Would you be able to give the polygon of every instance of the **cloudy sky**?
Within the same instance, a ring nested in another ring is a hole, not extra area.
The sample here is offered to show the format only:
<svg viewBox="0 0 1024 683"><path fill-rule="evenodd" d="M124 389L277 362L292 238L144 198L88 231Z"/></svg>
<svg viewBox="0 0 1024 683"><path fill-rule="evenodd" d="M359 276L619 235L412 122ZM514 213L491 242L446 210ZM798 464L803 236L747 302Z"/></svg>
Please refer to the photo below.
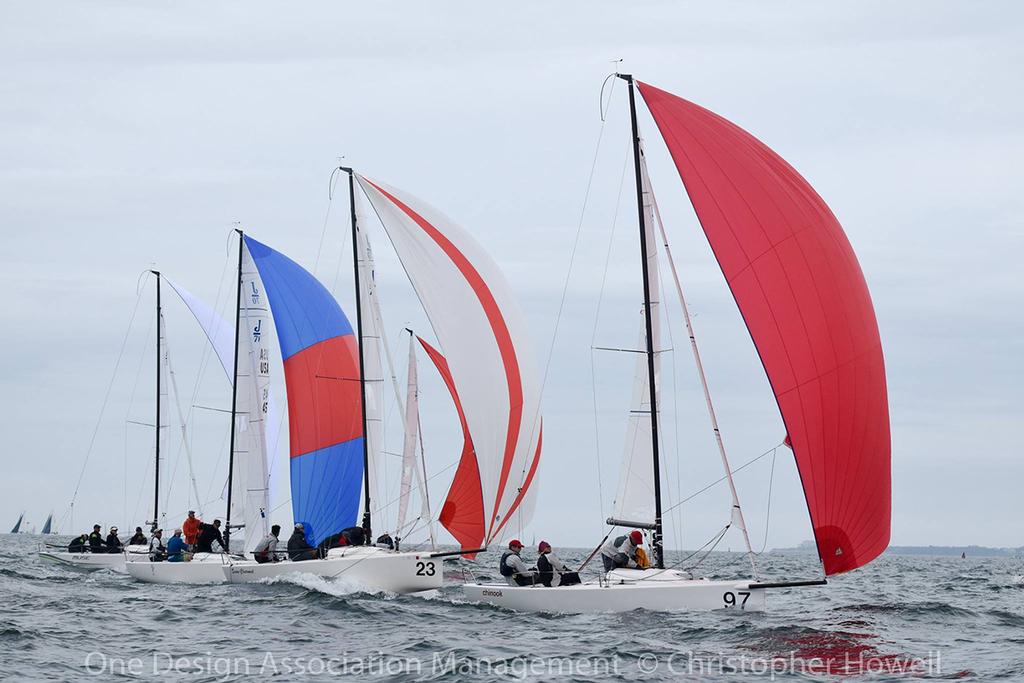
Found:
<svg viewBox="0 0 1024 683"><path fill-rule="evenodd" d="M62 519L75 498L74 532L93 522L141 524L151 495L150 432L152 409L152 283L139 275L154 264L226 312L230 232L235 223L317 272L351 312L345 195L328 202L328 178L339 159L433 203L471 230L504 268L529 318L539 367L551 362L544 393L545 443L536 520L529 533L563 545L589 545L603 536L625 430L632 357L591 351L591 346L634 345L640 292L627 160L628 122L622 88L613 91L604 125L598 113L601 82L614 66L717 111L766 141L805 175L839 216L860 259L876 304L888 369L893 441L893 543L1024 545L1022 448L1024 195L1019 167L1024 154L1024 13L1017 3L672 3L613 3L301 3L38 3L5 6L0 24L0 414L1 524L24 510L36 525L52 508ZM783 437L781 421L751 344L651 120L641 112L655 186L683 278L734 466L771 449ZM221 513L226 425L227 387L179 302L167 301L169 336L207 516ZM665 370L669 498L677 501L718 478L720 471L685 341L670 310L678 344ZM794 464L782 451L745 469L737 478L755 546L784 547L811 537ZM442 385L424 371L423 419L435 501L443 495L461 439ZM386 323L399 359L402 327L428 328L380 226L373 226ZM727 520L728 493L719 485L682 506L667 540L672 545L699 546ZM168 505L175 514L188 505L180 443L171 449ZM581 215L580 241L555 339L556 316Z"/></svg>

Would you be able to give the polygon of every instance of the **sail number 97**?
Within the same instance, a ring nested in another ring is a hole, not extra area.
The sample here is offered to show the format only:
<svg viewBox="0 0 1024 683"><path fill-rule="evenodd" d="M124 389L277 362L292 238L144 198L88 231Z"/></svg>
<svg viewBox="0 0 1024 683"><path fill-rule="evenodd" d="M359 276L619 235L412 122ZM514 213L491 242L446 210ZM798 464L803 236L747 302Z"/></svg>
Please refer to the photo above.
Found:
<svg viewBox="0 0 1024 683"><path fill-rule="evenodd" d="M741 600L738 604L740 609L744 609L745 605L751 594L750 592L742 591L737 593L729 592L725 592L723 596L724 605L729 608L737 606L738 595Z"/></svg>
<svg viewBox="0 0 1024 683"><path fill-rule="evenodd" d="M435 562L423 562L421 561L416 563L416 576L435 576Z"/></svg>

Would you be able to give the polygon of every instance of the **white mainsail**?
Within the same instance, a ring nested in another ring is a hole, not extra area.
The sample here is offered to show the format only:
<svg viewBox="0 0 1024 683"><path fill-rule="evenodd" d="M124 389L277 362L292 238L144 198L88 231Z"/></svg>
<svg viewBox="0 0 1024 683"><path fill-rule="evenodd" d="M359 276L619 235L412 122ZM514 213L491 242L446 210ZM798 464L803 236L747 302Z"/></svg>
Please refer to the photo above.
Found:
<svg viewBox="0 0 1024 683"><path fill-rule="evenodd" d="M181 405L181 396L177 384L165 331L161 346L165 358L166 374L169 379L170 390L173 394L181 437L181 445L185 452L188 466L190 483L196 506L201 518L203 514L202 501L199 493L187 427L187 420ZM165 501L163 508L166 512L169 508L169 502L170 486L165 490ZM162 403L161 414L167 410L166 403ZM169 427L162 416L160 425ZM161 328L166 330L166 326L162 323ZM163 400L164 392L162 392L161 400ZM165 444L160 444L162 450Z"/></svg>
<svg viewBox="0 0 1024 683"><path fill-rule="evenodd" d="M162 311L158 314L160 318L160 331L158 343L160 351L159 371L160 375L159 390L158 432L159 450L160 458L156 460L157 473L158 481L163 469L163 463L167 460L170 434L169 406L170 378L170 364L166 333L167 326ZM162 528L166 526L167 508L165 497L165 503L162 508L159 519L154 519L153 523ZM169 491L169 487L165 487L165 491Z"/></svg>
<svg viewBox="0 0 1024 683"><path fill-rule="evenodd" d="M270 501L278 489L288 490L288 468L276 463L276 443L281 432L281 418L269 390L269 347L266 342L269 321L262 283L247 250L243 257L243 290L241 326L245 336L239 349L239 430L236 452L236 487L232 493L231 518L246 522L246 548L250 550L251 542L265 526ZM234 364L234 327L202 300L165 276L164 280L193 314L214 350L226 377L230 382ZM241 447L254 448L263 458L263 466L250 467L239 456ZM249 416L249 406L261 408L257 421L259 434L246 434L252 421ZM250 507L260 516L250 528L245 510ZM250 345L252 329L259 326L259 348ZM252 491L253 505L247 505L249 487ZM252 304L253 288L258 292L257 304ZM263 482L249 479L263 476Z"/></svg>
<svg viewBox="0 0 1024 683"><path fill-rule="evenodd" d="M245 551L251 551L268 530L268 474L265 426L269 399L270 346L268 340L271 323L263 284L247 248L243 251L241 271L241 291L239 303L239 325L236 400L236 427L234 461L235 469L233 481L235 489L232 493L232 518L245 521Z"/></svg>
<svg viewBox="0 0 1024 683"><path fill-rule="evenodd" d="M477 505L467 512L476 520L472 537L485 545L500 535L514 515L524 526L530 519L515 514L528 491L539 460L540 425L539 406L539 379L535 369L525 319L502 272L470 234L434 208L405 193L357 174L357 179L377 213L417 293L448 363L464 408L479 470ZM465 548L470 541L460 539Z"/></svg>
<svg viewBox="0 0 1024 683"><path fill-rule="evenodd" d="M637 350L632 397L628 422L625 451L612 513L614 520L652 525L655 521L653 447L651 424L650 384L646 353L645 311L641 308L641 328ZM645 163L641 154L644 230L646 235L648 284L650 299L656 387L660 368L660 305L661 299L657 243L654 228L653 194Z"/></svg>
<svg viewBox="0 0 1024 683"><path fill-rule="evenodd" d="M362 338L360 342L363 352L366 428L368 455L368 469L367 474L371 499L371 508L377 529L387 529L385 499L382 493L382 478L380 472L384 456L383 439L383 426L384 408L383 404L384 386L382 355L382 326L377 288L374 279L374 262L371 248L361 224L357 222L357 247L361 310ZM361 501L359 509L365 508L365 501Z"/></svg>

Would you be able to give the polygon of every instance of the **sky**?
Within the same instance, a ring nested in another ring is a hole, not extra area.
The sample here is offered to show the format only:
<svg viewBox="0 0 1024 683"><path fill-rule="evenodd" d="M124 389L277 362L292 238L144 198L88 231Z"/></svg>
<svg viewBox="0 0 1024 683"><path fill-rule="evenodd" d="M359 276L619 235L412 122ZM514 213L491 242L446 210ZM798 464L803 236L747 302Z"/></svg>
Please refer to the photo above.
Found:
<svg viewBox="0 0 1024 683"><path fill-rule="evenodd" d="M529 320L537 366L544 370L545 440L535 521L523 534L559 545L589 546L603 537L624 440L633 357L591 350L593 346L629 347L636 343L640 290L624 91L616 85L601 120L601 81L617 68L714 110L755 134L801 171L836 213L859 257L874 300L885 352L893 430L893 544L1023 545L1024 289L1024 196L1019 166L1024 154L1024 10L1016 3L524 2L520 3L223 3L51 2L5 6L0 24L0 440L0 523L23 512L37 526L52 509L67 533L100 523L142 524L151 495L151 427L153 404L153 284L142 272L157 267L226 313L235 225L315 271L349 312L353 310L345 193L327 197L331 171L341 161L438 206L472 232L503 268ZM650 117L640 110L653 182L683 281L727 446L735 467L773 449L783 438L782 423L757 356ZM204 513L221 515L229 389L183 307L167 300L168 337ZM663 377L667 496L678 502L722 476L678 313L670 304L667 327L676 334ZM778 450L736 474L755 549L795 545L811 536L793 457ZM455 415L438 379L423 369L421 408L433 503L442 499L462 442ZM405 375L403 328L430 329L380 226L371 226L386 324L400 377ZM670 521L668 547L699 547L728 520L728 493L720 483L676 509ZM190 505L180 437L173 437L165 504L176 513ZM392 420L387 447L401 446ZM731 533L723 547L738 549L743 541ZM291 521L284 499L274 517Z"/></svg>

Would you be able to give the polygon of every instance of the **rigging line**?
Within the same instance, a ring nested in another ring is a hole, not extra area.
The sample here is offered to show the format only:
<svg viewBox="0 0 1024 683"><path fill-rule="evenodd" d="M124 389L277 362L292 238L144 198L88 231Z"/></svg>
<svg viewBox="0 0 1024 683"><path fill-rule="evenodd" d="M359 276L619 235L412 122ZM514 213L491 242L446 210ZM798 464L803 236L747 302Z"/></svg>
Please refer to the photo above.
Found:
<svg viewBox="0 0 1024 683"><path fill-rule="evenodd" d="M336 167L333 170L329 180L329 196L321 231L321 234L313 271L313 275L315 276L320 262L328 224L333 202L333 197L339 175L340 169Z"/></svg>
<svg viewBox="0 0 1024 683"><path fill-rule="evenodd" d="M759 555L764 553L767 546L768 536L770 525L770 519L774 473L776 458L777 448L772 450L772 456L768 492L768 497L765 524L765 533L762 548L757 554Z"/></svg>
<svg viewBox="0 0 1024 683"><path fill-rule="evenodd" d="M595 345L599 324L601 310L614 239L615 230L620 209L623 189L629 160L629 152L627 148L620 177L619 189L612 220L612 228L610 232L597 304L592 331L591 344L591 361L590 365L593 409L595 430L595 460L597 465L600 513L599 518L604 512L600 449L600 421L598 410L595 358Z"/></svg>
<svg viewBox="0 0 1024 683"><path fill-rule="evenodd" d="M69 509L68 516L76 500L90 457L92 453L105 410L116 378L139 306L145 286L138 289L137 298L130 317L128 325L123 338L111 378L106 390L98 418L89 442L82 468L74 489Z"/></svg>
<svg viewBox="0 0 1024 683"><path fill-rule="evenodd" d="M731 526L731 523L725 526L716 538L713 538L714 542L701 558L687 569L687 571L691 572L701 565L710 555L725 536ZM700 552L700 549L689 556L690 557ZM709 544L705 544L706 547Z"/></svg>
<svg viewBox="0 0 1024 683"><path fill-rule="evenodd" d="M669 512L689 501L717 485L728 479L728 475L722 477L690 495L662 512ZM784 443L780 443L775 446L738 467L729 471L732 476L757 461L776 451Z"/></svg>
<svg viewBox="0 0 1024 683"><path fill-rule="evenodd" d="M673 417L676 487L675 493L677 497L682 495L680 446L679 431L678 390L678 365L676 361L675 346L672 321L669 314L669 307L664 296L665 289L663 268L658 268L659 298L661 299L658 306L665 321L670 343L670 351L672 370L672 411ZM674 527L676 547L682 548L682 511L680 507L675 511L674 520ZM668 476L667 458L665 464L667 481L672 481Z"/></svg>

